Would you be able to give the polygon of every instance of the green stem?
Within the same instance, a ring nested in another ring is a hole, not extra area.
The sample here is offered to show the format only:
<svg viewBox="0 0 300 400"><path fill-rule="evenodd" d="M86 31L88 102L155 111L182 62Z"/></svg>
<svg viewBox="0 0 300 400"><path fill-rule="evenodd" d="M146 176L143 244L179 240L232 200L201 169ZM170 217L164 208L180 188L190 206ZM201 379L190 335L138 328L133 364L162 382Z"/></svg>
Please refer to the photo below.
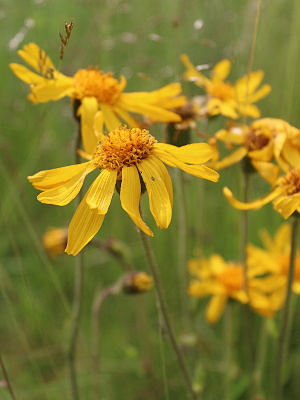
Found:
<svg viewBox="0 0 300 400"><path fill-rule="evenodd" d="M262 322L259 337L258 349L256 353L257 357L255 361L255 364L252 377L252 388L253 398L258 398L262 397L262 390L261 385L262 379L265 363L267 351L268 343L268 325L269 321L266 317Z"/></svg>
<svg viewBox="0 0 300 400"><path fill-rule="evenodd" d="M5 381L5 382L7 385L8 390L12 399L12 400L16 400L16 398L13 391L8 375L3 361L1 355L0 356L0 365Z"/></svg>
<svg viewBox="0 0 300 400"><path fill-rule="evenodd" d="M232 305L229 301L225 312L224 327L224 339L225 347L224 351L225 355L225 361L224 382L224 400L231 400L231 388L232 378L233 344L233 324Z"/></svg>
<svg viewBox="0 0 300 400"><path fill-rule="evenodd" d="M194 391L191 378L183 355L182 350L177 342L175 333L166 301L163 287L158 266L155 259L154 254L151 247L149 238L144 232L140 231L141 237L145 252L146 256L148 262L154 279L156 292L160 310L164 321L166 329L168 333L172 346L177 358L178 363L181 369L183 376L185 380L188 391L192 400L199 400L198 394Z"/></svg>
<svg viewBox="0 0 300 400"><path fill-rule="evenodd" d="M299 222L300 218L297 214L293 219L292 223L290 255L289 270L286 294L286 296L282 312L279 336L278 341L277 351L274 368L275 369L274 378L274 387L273 400L280 400L282 397L282 386L283 382L282 375L283 368L286 358L288 343L288 328L290 324L291 312L292 304L291 300L292 288L292 284L294 279L296 259L298 243Z"/></svg>
<svg viewBox="0 0 300 400"><path fill-rule="evenodd" d="M78 337L80 317L81 313L83 294L84 266L84 255L82 250L75 258L75 271L74 288L74 292L71 316L70 330L70 334L68 346L67 355L69 367L71 390L73 400L79 400L80 396L79 395L78 383L76 365L76 346ZM81 141L81 135L80 120L79 123L79 129L76 141L75 148L75 159L76 163L80 163L80 157L77 151L80 147ZM82 195L80 192L75 202L75 208L77 208L79 204L82 199Z"/></svg>

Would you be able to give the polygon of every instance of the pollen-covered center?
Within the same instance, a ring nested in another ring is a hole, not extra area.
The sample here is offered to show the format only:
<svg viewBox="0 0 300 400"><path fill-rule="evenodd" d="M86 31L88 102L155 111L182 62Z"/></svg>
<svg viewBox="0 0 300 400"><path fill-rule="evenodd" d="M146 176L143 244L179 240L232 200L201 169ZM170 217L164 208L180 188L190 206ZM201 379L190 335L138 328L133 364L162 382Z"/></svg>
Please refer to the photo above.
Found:
<svg viewBox="0 0 300 400"><path fill-rule="evenodd" d="M117 170L119 174L124 166L136 165L151 154L156 139L145 129L134 128L130 129L124 127L113 130L103 138L97 148L94 159L98 167L102 169Z"/></svg>
<svg viewBox="0 0 300 400"><path fill-rule="evenodd" d="M207 92L213 97L218 98L224 101L235 98L234 97L234 92L232 87L230 83L224 82L213 82L209 88L208 87Z"/></svg>
<svg viewBox="0 0 300 400"><path fill-rule="evenodd" d="M75 81L75 85L74 97L78 99L82 99L84 97L95 97L100 103L104 103L109 105L113 105L116 101L120 95L124 87L118 80L113 77L113 73L104 73L96 68L89 67L91 68L79 70L74 76Z"/></svg>
<svg viewBox="0 0 300 400"><path fill-rule="evenodd" d="M288 172L282 179L281 181L281 185L284 189L285 193L288 195L293 195L297 193L300 193L300 168L296 168L298 169L293 169Z"/></svg>
<svg viewBox="0 0 300 400"><path fill-rule="evenodd" d="M227 289L230 292L241 290L243 289L244 276L242 267L239 265L232 264L227 267L225 271L220 274L218 278L219 280Z"/></svg>

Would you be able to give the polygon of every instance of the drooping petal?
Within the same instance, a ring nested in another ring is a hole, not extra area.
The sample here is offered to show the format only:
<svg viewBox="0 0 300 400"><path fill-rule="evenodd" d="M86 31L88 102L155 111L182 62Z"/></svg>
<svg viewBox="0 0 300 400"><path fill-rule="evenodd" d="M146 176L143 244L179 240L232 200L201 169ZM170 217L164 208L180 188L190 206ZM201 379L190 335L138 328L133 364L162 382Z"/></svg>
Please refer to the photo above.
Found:
<svg viewBox="0 0 300 400"><path fill-rule="evenodd" d="M158 227L163 229L168 227L170 223L172 215L172 208L171 201L169 195L168 190L165 184L159 168L155 164L154 157L152 160L148 158L139 163L137 166L141 174L143 180L146 186L149 199L150 210Z"/></svg>
<svg viewBox="0 0 300 400"><path fill-rule="evenodd" d="M61 206L68 204L76 197L80 190L83 184L84 180L86 176L92 169L86 167L83 171L81 171L71 179L57 187L46 190L38 195L37 198L41 203L47 204L51 204Z"/></svg>
<svg viewBox="0 0 300 400"><path fill-rule="evenodd" d="M96 168L92 160L90 162L79 164L48 170L41 171L32 176L28 176L27 178L37 190L45 190L57 187L71 180L75 176L81 174L85 175Z"/></svg>
<svg viewBox="0 0 300 400"><path fill-rule="evenodd" d="M296 194L288 196L282 196L273 202L274 208L275 209L286 219L294 213L300 206L300 193L296 193Z"/></svg>
<svg viewBox="0 0 300 400"><path fill-rule="evenodd" d="M113 109L110 105L108 105L101 103L100 107L103 114L104 121L104 125L106 126L109 131L116 129L121 125L121 121L115 113Z"/></svg>
<svg viewBox="0 0 300 400"><path fill-rule="evenodd" d="M11 63L9 66L16 76L23 81L28 84L40 84L44 82L45 78L31 71L26 67L20 64L15 63Z"/></svg>
<svg viewBox="0 0 300 400"><path fill-rule="evenodd" d="M227 297L226 293L221 295L216 295L212 297L209 303L205 313L207 321L210 323L216 323L222 315L225 305L227 301Z"/></svg>
<svg viewBox="0 0 300 400"><path fill-rule="evenodd" d="M109 170L105 169L100 172L100 174L92 184L89 190L89 194L87 196L86 201L89 207L99 214L106 214L108 210L114 191L116 183L117 177L117 170Z"/></svg>
<svg viewBox="0 0 300 400"><path fill-rule="evenodd" d="M231 153L231 154L219 161L214 162L210 163L210 166L215 169L218 170L226 168L242 160L246 155L248 151L247 151L246 147L242 146L241 147Z"/></svg>
<svg viewBox="0 0 300 400"><path fill-rule="evenodd" d="M66 253L70 255L77 255L87 243L91 242L90 241L100 229L104 219L105 215L95 213L95 210L90 209L86 202L86 199L89 193L89 190L78 207L73 217L69 226L68 235L68 241L66 249Z"/></svg>
<svg viewBox="0 0 300 400"><path fill-rule="evenodd" d="M78 114L81 118L81 133L83 145L87 153L92 154L94 153L97 146L98 139L94 132L94 122L95 116L98 110L98 103L96 97L85 97L81 100L81 104L78 110Z"/></svg>
<svg viewBox="0 0 300 400"><path fill-rule="evenodd" d="M212 147L208 144L204 143L197 143L186 145L181 147L177 147L169 144L161 143L155 143L153 148L157 148L172 154L180 161L184 163L193 164L201 164L206 162L211 159L213 155L213 151Z"/></svg>
<svg viewBox="0 0 300 400"><path fill-rule="evenodd" d="M273 189L269 194L259 199L246 203L241 202L234 198L234 197L231 191L226 187L223 187L223 192L226 198L232 206L240 210L252 210L261 208L264 205L270 202L280 195L282 193L282 189L278 188Z"/></svg>
<svg viewBox="0 0 300 400"><path fill-rule="evenodd" d="M130 127L132 128L137 127L139 127L139 125L137 121L125 110L122 110L121 108L114 106L114 110L118 117L123 121Z"/></svg>
<svg viewBox="0 0 300 400"><path fill-rule="evenodd" d="M122 181L120 195L120 199L122 207L128 214L135 224L145 233L150 236L154 236L153 232L149 228L142 219L139 209L140 200L141 192L141 185L138 171L135 165L130 166L122 168Z"/></svg>

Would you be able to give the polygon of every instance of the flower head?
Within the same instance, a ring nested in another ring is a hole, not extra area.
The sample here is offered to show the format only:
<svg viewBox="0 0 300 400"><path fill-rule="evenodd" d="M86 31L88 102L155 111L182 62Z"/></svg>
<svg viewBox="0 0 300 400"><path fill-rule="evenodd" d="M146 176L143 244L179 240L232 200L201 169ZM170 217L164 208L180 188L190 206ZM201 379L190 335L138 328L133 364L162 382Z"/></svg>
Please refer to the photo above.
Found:
<svg viewBox="0 0 300 400"><path fill-rule="evenodd" d="M235 199L231 191L226 186L223 190L224 195L232 206L241 210L250 210L259 209L266 204L272 201L275 210L277 211L286 219L291 216L295 212L300 212L300 167L290 169L286 174L278 178L270 193L261 198L248 203L241 202Z"/></svg>
<svg viewBox="0 0 300 400"><path fill-rule="evenodd" d="M269 278L269 282L272 281L275 289L271 295L273 304L276 304L279 309L284 302L286 294L290 259L291 226L286 223L281 225L272 237L266 229L261 231L261 237L264 247L264 248L249 244L247 248L248 258L248 265L254 265L259 266L264 269L270 274ZM295 264L295 273L292 287L292 291L297 294L300 294L300 254L298 250L296 255Z"/></svg>
<svg viewBox="0 0 300 400"><path fill-rule="evenodd" d="M284 120L272 118L263 118L255 121L248 126L244 124L233 122L230 123L228 129L219 130L215 135L216 140L224 142L229 149L234 149L228 156L211 164L214 169L222 169L240 161L247 156L252 166L270 183L273 184L279 176L280 170L279 165L286 171L292 165L300 164L300 145L297 148L297 140L300 143L300 131L289 124ZM274 160L280 165L271 164ZM236 150L233 146L239 146Z"/></svg>
<svg viewBox="0 0 300 400"><path fill-rule="evenodd" d="M142 188L141 181L145 184L149 199L150 210L158 227L167 228L171 220L173 199L172 182L164 164L179 168L192 175L216 182L219 177L218 173L202 164L212 158L212 150L208 144L200 143L183 146L179 148L166 144L158 143L149 131L136 128L121 127L102 137L93 158L89 161L84 163L40 172L28 178L34 187L42 191L38 196L38 200L44 203L64 206L76 197L82 186L85 178L90 172L97 169L101 172L90 187L76 211L70 224L66 253L75 255L91 240L100 228L109 207L117 182L120 182L120 195L121 205L138 227L148 235L153 236L152 232L142 219L139 210L139 206Z"/></svg>
<svg viewBox="0 0 300 400"><path fill-rule="evenodd" d="M270 85L264 85L258 88L262 81L264 76L263 71L256 71L244 76L237 81L233 85L229 82L225 81L231 69L231 63L227 58L216 64L212 71L211 80L197 70L191 62L186 54L181 54L181 60L187 69L184 75L185 79L192 81L206 92L207 98L207 115L212 116L220 114L230 118L235 119L243 115L255 118L260 117L260 111L253 103L266 96L271 90Z"/></svg>
<svg viewBox="0 0 300 400"><path fill-rule="evenodd" d="M124 122L131 127L139 127L138 123L131 113L147 115L154 122L178 122L182 119L171 109L184 105L186 101L185 97L180 95L182 86L178 83L173 83L152 92L123 93L127 83L125 77L121 76L120 80L116 79L111 72L106 73L96 68L79 69L72 78L58 72L48 55L40 47L33 43L29 43L17 52L23 60L38 73L33 72L25 66L16 63L10 64L11 70L22 80L30 85L31 91L29 97L32 102L39 103L58 100L66 96L79 101L79 106L77 113L81 120L81 128L83 144L86 152L93 153L104 127L110 130L117 128Z"/></svg>
<svg viewBox="0 0 300 400"><path fill-rule="evenodd" d="M53 258L61 254L63 254L67 243L67 228L48 228L46 232L43 234L42 239L42 243L44 248L47 252L51 258Z"/></svg>
<svg viewBox="0 0 300 400"><path fill-rule="evenodd" d="M208 259L194 259L190 260L188 265L190 273L197 278L191 281L188 291L191 296L201 298L211 295L212 297L206 310L206 319L211 323L217 322L221 316L228 300L230 298L244 304L249 303L251 307L261 314L268 316L273 316L273 311L267 295L263 290L262 278L258 277L265 272L262 268L259 269L254 265L248 268L247 281L247 288L245 288L244 275L242 264L234 262L226 262L219 254L214 254Z"/></svg>

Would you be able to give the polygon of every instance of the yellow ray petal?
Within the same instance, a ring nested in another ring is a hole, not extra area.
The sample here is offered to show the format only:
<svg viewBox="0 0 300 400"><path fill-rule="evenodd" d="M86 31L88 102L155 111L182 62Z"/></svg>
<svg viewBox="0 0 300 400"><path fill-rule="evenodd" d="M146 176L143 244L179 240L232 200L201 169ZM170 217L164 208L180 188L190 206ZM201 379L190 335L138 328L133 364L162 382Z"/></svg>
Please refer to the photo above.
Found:
<svg viewBox="0 0 300 400"><path fill-rule="evenodd" d="M146 115L155 121L160 122L177 122L181 121L181 117L177 114L171 111L163 109L163 108L155 105L149 104L145 101L146 102L139 102L137 101L126 93L122 93L116 105L120 108L124 109L130 112Z"/></svg>
<svg viewBox="0 0 300 400"><path fill-rule="evenodd" d="M45 80L44 83L37 86L31 87L32 94L32 98L35 103L41 103L51 101L49 100L55 101L60 99L66 96L70 96L73 91L73 81L63 80L62 81L56 80Z"/></svg>
<svg viewBox="0 0 300 400"><path fill-rule="evenodd" d="M78 110L78 114L81 118L81 133L83 145L87 153L92 154L94 153L98 143L98 138L95 134L94 129L94 122L95 116L98 110L98 103L96 97L84 97L81 102L81 104Z"/></svg>
<svg viewBox="0 0 300 400"><path fill-rule="evenodd" d="M248 98L250 94L252 94L262 81L264 76L264 72L260 70L256 71L254 71L249 74L245 75L236 81L234 87L239 101L243 102L244 101Z"/></svg>
<svg viewBox="0 0 300 400"><path fill-rule="evenodd" d="M86 199L88 195L89 190L78 207L71 221L68 232L68 241L66 249L67 254L76 256L82 249L95 235L99 230L103 222L105 215L98 214L93 210L90 209L86 203Z"/></svg>
<svg viewBox="0 0 300 400"><path fill-rule="evenodd" d="M227 296L228 295L225 294L221 295L216 295L212 297L210 301L206 310L206 318L209 323L216 323L222 315L225 305L227 301Z"/></svg>
<svg viewBox="0 0 300 400"><path fill-rule="evenodd" d="M224 195L232 206L240 210L245 210L258 209L262 207L264 205L270 202L280 195L282 193L282 189L278 188L273 189L269 194L261 198L248 203L244 203L239 201L235 199L231 191L226 187L224 187L223 190Z"/></svg>
<svg viewBox="0 0 300 400"><path fill-rule="evenodd" d="M267 162L261 161L257 161L251 160L252 164L254 167L265 180L272 185L274 185L278 178L280 173L280 169L277 165Z"/></svg>
<svg viewBox="0 0 300 400"><path fill-rule="evenodd" d="M222 129L216 132L215 136L217 139L227 143L233 143L231 144L241 145L245 143L246 136L245 133L245 129L249 130L247 129L249 128L239 125L233 127L229 130Z"/></svg>
<svg viewBox="0 0 300 400"><path fill-rule="evenodd" d="M121 108L114 106L114 110L118 117L128 125L126 126L132 127L130 128L139 127L139 125L137 121L125 110L122 110Z"/></svg>
<svg viewBox="0 0 300 400"><path fill-rule="evenodd" d="M40 84L44 82L45 78L31 71L26 67L22 65L14 63L12 63L9 65L11 69L17 77L28 84Z"/></svg>
<svg viewBox="0 0 300 400"><path fill-rule="evenodd" d="M161 143L154 143L154 147L170 153L176 157L180 161L184 163L195 164L201 164L206 162L213 157L213 151L211 146L205 143L199 143L191 144L180 147L173 146L169 144Z"/></svg>
<svg viewBox="0 0 300 400"><path fill-rule="evenodd" d="M210 163L209 165L213 168L217 170L223 169L236 163L242 160L246 155L248 151L245 147L242 146L228 156L219 161Z"/></svg>
<svg viewBox="0 0 300 400"><path fill-rule="evenodd" d="M212 81L215 82L221 82L225 80L229 74L231 69L231 63L228 59L224 59L215 65L212 71Z"/></svg>
<svg viewBox="0 0 300 400"><path fill-rule="evenodd" d="M90 162L79 164L48 170L41 171L32 176L28 176L27 178L32 184L35 188L41 190L45 190L57 187L72 179L75 176L81 173L83 174L88 173L95 169L93 161Z"/></svg>
<svg viewBox="0 0 300 400"><path fill-rule="evenodd" d="M211 98L208 102L207 107L209 114L214 115L216 115L221 114L230 118L235 119L239 116L235 109L236 109L237 105L236 102L230 101L223 101L217 98Z"/></svg>
<svg viewBox="0 0 300 400"><path fill-rule="evenodd" d="M146 186L149 199L150 210L158 227L163 229L168 227L170 223L172 215L172 207L168 191L165 184L159 168L158 169L153 161L149 159L145 159L137 165L140 172L143 180Z"/></svg>
<svg viewBox="0 0 300 400"><path fill-rule="evenodd" d="M136 167L133 165L128 167L124 167L122 170L122 181L120 195L120 199L122 207L128 214L135 224L145 233L150 236L154 236L153 232L149 228L142 219L140 213L139 208L141 192L141 185L138 171Z"/></svg>
<svg viewBox="0 0 300 400"><path fill-rule="evenodd" d="M212 294L217 295L224 294L224 289L221 284L217 281L212 279L208 279L203 281L196 280L192 280L189 286L188 291L189 295L200 298L205 297Z"/></svg>
<svg viewBox="0 0 300 400"><path fill-rule="evenodd" d="M22 49L18 51L19 56L27 63L37 71L44 75L47 71L51 70L55 70L55 67L50 58L44 50L34 43L29 43L24 45Z"/></svg>
<svg viewBox="0 0 300 400"><path fill-rule="evenodd" d="M116 183L117 177L117 170L109 170L104 169L100 173L89 189L89 193L86 199L86 201L89 207L99 214L106 214L108 210L114 191Z"/></svg>
<svg viewBox="0 0 300 400"><path fill-rule="evenodd" d="M101 103L100 106L101 110L103 114L104 121L104 125L106 126L109 131L116 129L121 125L121 121L115 113L113 109L110 105L108 105Z"/></svg>
<svg viewBox="0 0 300 400"><path fill-rule="evenodd" d="M150 156L149 159L149 160L154 166L158 171L167 189L169 196L171 204L171 207L173 204L173 190L172 181L168 171L163 162L158 159L158 158Z"/></svg>
<svg viewBox="0 0 300 400"><path fill-rule="evenodd" d="M254 118L259 118L261 114L261 113L257 106L256 106L252 104L248 104L244 103L246 104L238 104L238 110L240 114Z"/></svg>
<svg viewBox="0 0 300 400"><path fill-rule="evenodd" d="M205 87L210 84L210 83L209 79L199 72L190 61L189 57L185 54L181 54L180 58L187 70L185 71L183 75L186 80L189 80L194 82L197 86L201 87Z"/></svg>
<svg viewBox="0 0 300 400"><path fill-rule="evenodd" d="M98 110L95 115L94 119L94 123L93 128L98 141L101 140L104 134L104 119L103 112L100 110Z"/></svg>
<svg viewBox="0 0 300 400"><path fill-rule="evenodd" d="M300 193L296 193L296 194L289 196L282 196L274 201L274 209L275 209L286 219L290 216L299 208L300 204Z"/></svg>
<svg viewBox="0 0 300 400"><path fill-rule="evenodd" d="M41 203L48 204L52 204L60 206L63 206L71 202L76 196L80 190L83 184L85 177L89 173L91 169L86 167L83 171L81 171L71 179L57 187L50 189L46 190L38 195L37 198Z"/></svg>
<svg viewBox="0 0 300 400"><path fill-rule="evenodd" d="M258 90L249 96L247 99L250 103L256 102L265 97L270 93L272 89L270 85L266 84L265 84Z"/></svg>

